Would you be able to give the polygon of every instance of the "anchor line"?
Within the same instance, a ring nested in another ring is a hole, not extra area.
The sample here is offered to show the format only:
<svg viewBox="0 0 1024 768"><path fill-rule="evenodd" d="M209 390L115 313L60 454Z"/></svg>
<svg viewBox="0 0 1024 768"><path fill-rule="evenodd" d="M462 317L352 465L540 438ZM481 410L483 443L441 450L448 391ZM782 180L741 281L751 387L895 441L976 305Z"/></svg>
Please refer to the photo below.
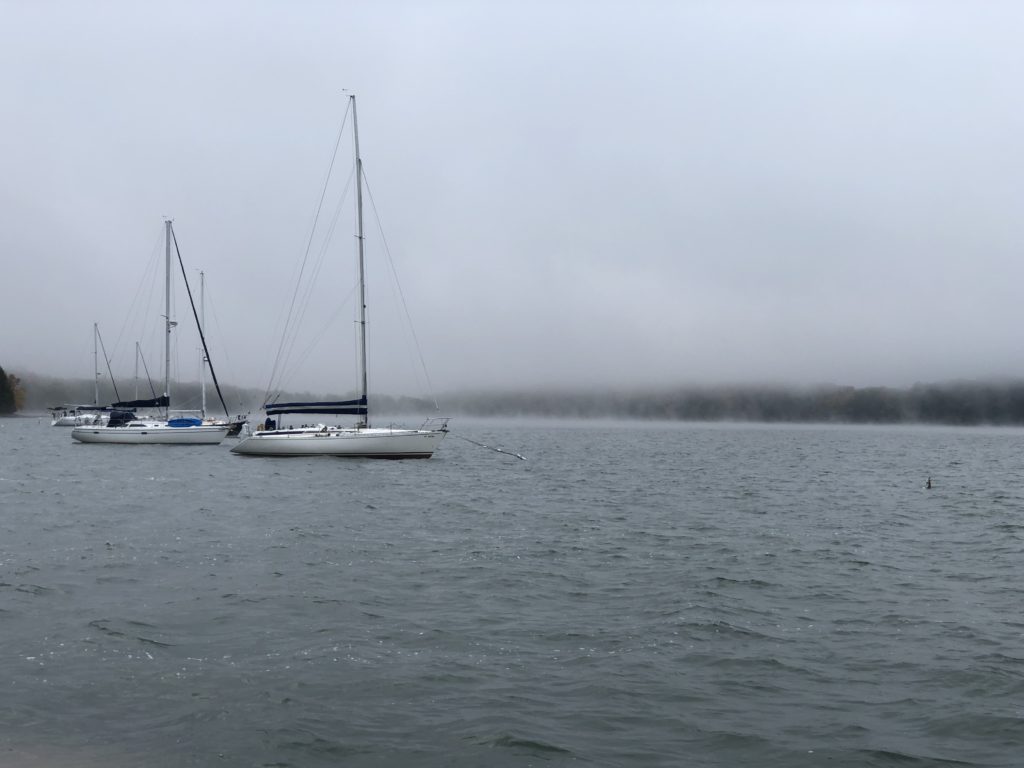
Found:
<svg viewBox="0 0 1024 768"><path fill-rule="evenodd" d="M513 456L521 460L527 460L524 456L514 452L508 451L481 443L460 435L452 435L452 436L483 448L507 455Z"/></svg>

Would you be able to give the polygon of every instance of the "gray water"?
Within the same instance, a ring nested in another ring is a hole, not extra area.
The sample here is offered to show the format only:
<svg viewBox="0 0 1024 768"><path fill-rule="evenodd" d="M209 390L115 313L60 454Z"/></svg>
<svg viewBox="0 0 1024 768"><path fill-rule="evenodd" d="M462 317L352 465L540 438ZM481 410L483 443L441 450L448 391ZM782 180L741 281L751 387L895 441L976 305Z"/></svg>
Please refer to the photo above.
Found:
<svg viewBox="0 0 1024 768"><path fill-rule="evenodd" d="M430 461L246 458L217 447L79 445L42 419L7 419L0 425L0 765L7 766L697 766L1015 766L1024 764L1024 478L1021 430L480 422L460 423ZM527 461L479 448L459 436L523 453Z"/></svg>

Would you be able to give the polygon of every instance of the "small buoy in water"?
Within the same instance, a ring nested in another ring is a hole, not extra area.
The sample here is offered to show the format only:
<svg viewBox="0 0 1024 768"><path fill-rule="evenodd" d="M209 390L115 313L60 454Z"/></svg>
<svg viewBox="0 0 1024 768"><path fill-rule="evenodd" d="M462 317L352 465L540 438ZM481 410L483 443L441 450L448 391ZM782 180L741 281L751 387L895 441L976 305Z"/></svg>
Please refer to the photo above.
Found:
<svg viewBox="0 0 1024 768"><path fill-rule="evenodd" d="M932 487L932 481L930 477L928 477L925 487L927 489L931 489Z"/></svg>

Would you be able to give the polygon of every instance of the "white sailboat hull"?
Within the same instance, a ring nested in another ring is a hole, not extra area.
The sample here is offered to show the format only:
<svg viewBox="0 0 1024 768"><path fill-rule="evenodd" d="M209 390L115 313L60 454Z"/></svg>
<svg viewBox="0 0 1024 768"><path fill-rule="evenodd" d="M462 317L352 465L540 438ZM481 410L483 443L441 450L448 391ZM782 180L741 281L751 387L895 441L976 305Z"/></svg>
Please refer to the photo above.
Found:
<svg viewBox="0 0 1024 768"><path fill-rule="evenodd" d="M417 458L430 458L447 432L443 429L363 428L347 429L322 427L258 431L243 439L230 450L237 454L263 456L330 456L360 458L385 458L394 459Z"/></svg>
<svg viewBox="0 0 1024 768"><path fill-rule="evenodd" d="M106 418L105 414L87 406L79 406L69 405L58 408L51 408L51 426L62 427L72 427L81 425L105 423Z"/></svg>
<svg viewBox="0 0 1024 768"><path fill-rule="evenodd" d="M71 427L92 424L101 420L96 414L81 414L79 415L66 415L57 417L51 422L51 426L64 427Z"/></svg>
<svg viewBox="0 0 1024 768"><path fill-rule="evenodd" d="M110 427L106 426L78 426L73 429L71 435L74 440L85 443L128 444L174 444L185 445L218 444L223 441L229 430L228 426L209 425L178 427L172 427L162 423L133 423L125 426Z"/></svg>

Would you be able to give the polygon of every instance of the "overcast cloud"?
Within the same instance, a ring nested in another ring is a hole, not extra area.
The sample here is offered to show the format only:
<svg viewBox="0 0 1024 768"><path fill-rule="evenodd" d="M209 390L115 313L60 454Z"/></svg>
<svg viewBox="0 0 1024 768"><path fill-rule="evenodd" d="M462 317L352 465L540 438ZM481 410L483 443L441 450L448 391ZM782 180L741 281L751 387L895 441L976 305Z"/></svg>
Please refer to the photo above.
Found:
<svg viewBox="0 0 1024 768"><path fill-rule="evenodd" d="M1024 77L1024 6L1015 2L430 2L7 2L0 23L0 261L0 365L54 375L89 376L94 321L125 375L130 376L136 335L125 326L149 263L160 256L163 216L172 217L189 272L205 271L213 352L222 379L245 386L266 386L280 326L350 88L358 94L361 140L368 179L434 389L559 385L614 386L757 381L905 385L913 382L1023 374L1024 110L1019 93ZM386 263L370 261L371 384L389 392L422 393L408 339L392 340L394 304ZM293 387L336 392L352 386L352 301L289 382ZM351 216L344 216L311 316L320 330L352 291ZM197 359L182 334L178 358ZM159 369L160 349L145 351L151 369Z"/></svg>

